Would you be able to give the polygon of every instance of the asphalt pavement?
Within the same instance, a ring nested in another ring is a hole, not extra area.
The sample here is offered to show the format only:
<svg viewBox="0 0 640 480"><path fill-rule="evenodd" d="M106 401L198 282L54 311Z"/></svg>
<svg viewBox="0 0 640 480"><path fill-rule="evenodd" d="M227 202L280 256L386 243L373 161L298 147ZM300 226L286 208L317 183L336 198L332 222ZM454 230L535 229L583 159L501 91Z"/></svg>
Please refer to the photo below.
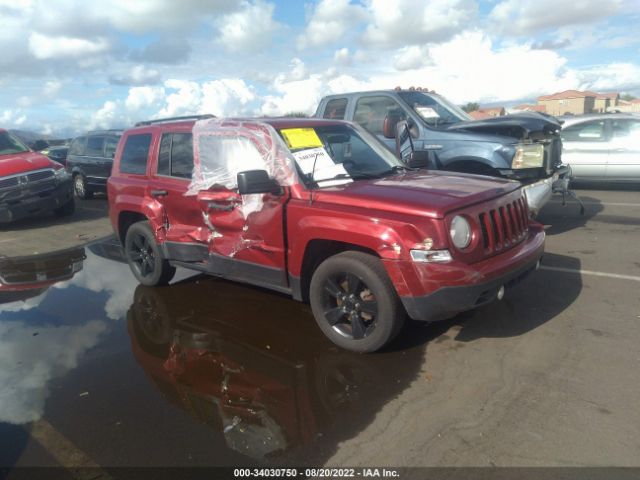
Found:
<svg viewBox="0 0 640 480"><path fill-rule="evenodd" d="M114 241L89 245L83 267L72 278L14 302L0 304L0 462L0 466L60 466L73 474L73 468L88 466L95 472L117 466L398 466L556 466L640 466L640 192L634 189L577 190L587 209L582 217L575 201L563 206L557 197L543 209L538 220L546 226L547 240L543 266L500 301L433 325L411 324L386 352L361 356L336 349L316 328L309 307L279 294L181 271L175 285L151 290L136 284ZM35 237L35 226L13 234Z"/></svg>

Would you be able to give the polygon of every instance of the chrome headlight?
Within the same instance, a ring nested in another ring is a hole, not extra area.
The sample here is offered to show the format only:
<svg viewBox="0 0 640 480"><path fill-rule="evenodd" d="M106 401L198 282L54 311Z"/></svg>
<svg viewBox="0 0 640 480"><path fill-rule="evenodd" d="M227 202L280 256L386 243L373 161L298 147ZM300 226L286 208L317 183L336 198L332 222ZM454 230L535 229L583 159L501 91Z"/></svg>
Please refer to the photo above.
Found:
<svg viewBox="0 0 640 480"><path fill-rule="evenodd" d="M512 161L512 169L537 168L544 166L544 146L541 144L518 144L516 147L516 151Z"/></svg>
<svg viewBox="0 0 640 480"><path fill-rule="evenodd" d="M459 249L463 249L470 245L471 239L471 227L468 221L464 217L457 215L451 221L450 234L453 244Z"/></svg>

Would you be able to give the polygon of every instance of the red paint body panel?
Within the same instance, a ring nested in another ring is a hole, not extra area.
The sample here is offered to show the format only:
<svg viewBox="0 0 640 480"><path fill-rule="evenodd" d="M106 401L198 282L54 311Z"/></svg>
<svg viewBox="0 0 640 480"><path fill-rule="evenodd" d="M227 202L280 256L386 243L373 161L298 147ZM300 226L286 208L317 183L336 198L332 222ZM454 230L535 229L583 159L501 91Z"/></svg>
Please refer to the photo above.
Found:
<svg viewBox="0 0 640 480"><path fill-rule="evenodd" d="M374 252L381 259L400 297L423 297L442 288L481 284L516 271L540 258L544 247L544 232L538 224L529 221L527 212L521 206L522 193L517 182L480 176L427 171L411 172L309 191L301 182L283 188L283 195L263 194L263 207L244 218L238 209L243 198L236 192L223 189L202 191L196 196L183 196L189 182L155 175L161 133L191 131L194 122L175 122L134 128L124 133L117 150L112 175L108 183L111 221L117 232L120 213L124 211L139 212L148 218L156 233L157 242L203 243L214 256L283 273L282 278L300 279L309 245L313 241L338 242ZM123 146L130 134L153 133L146 175L120 174L118 168ZM451 244L449 229L453 215L464 215L473 228L471 245L461 252ZM411 259L410 249L423 249L426 239L432 250L450 250L453 260L445 263L417 263ZM340 121L316 119L262 119L276 128L299 128L345 123ZM492 238L494 225L489 223L489 232L483 229L484 215L500 214L503 208L505 217L496 219L496 239ZM151 196L150 191L168 190L168 195L160 198ZM295 285L278 284L272 288L284 287L294 294ZM502 236L514 237L510 243L504 243Z"/></svg>

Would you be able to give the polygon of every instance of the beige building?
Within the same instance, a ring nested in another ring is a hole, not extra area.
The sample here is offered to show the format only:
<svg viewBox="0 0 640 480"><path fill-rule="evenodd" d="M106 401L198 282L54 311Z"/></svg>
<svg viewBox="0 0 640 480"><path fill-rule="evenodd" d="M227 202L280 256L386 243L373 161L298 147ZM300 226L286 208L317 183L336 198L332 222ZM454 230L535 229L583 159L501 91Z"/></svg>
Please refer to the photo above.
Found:
<svg viewBox="0 0 640 480"><path fill-rule="evenodd" d="M613 112L629 112L640 113L640 99L632 99L634 100L627 101L623 100L619 100L617 105L608 107L608 111Z"/></svg>
<svg viewBox="0 0 640 480"><path fill-rule="evenodd" d="M597 93L589 91L567 90L567 91L555 93L551 95L542 96L538 98L538 105L544 106L546 112L552 115L561 115L568 114L579 115L587 113L591 113L604 112L618 105L619 101L619 93Z"/></svg>

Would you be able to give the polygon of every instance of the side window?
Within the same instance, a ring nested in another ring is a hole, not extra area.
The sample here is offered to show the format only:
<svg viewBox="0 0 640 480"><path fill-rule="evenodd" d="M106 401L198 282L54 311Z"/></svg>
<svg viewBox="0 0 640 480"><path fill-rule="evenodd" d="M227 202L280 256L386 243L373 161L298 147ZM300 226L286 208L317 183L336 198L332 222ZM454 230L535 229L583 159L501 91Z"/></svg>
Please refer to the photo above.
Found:
<svg viewBox="0 0 640 480"><path fill-rule="evenodd" d="M170 160L171 148L172 134L163 134L161 141L158 159L157 170L157 175L170 175Z"/></svg>
<svg viewBox="0 0 640 480"><path fill-rule="evenodd" d="M84 153L86 141L86 137L76 137L78 138L74 139L70 147L68 154L71 155L83 155Z"/></svg>
<svg viewBox="0 0 640 480"><path fill-rule="evenodd" d="M193 158L192 133L177 133L173 135L171 151L171 175L174 176L184 178L191 178L193 169Z"/></svg>
<svg viewBox="0 0 640 480"><path fill-rule="evenodd" d="M372 133L378 135L382 135L384 122L387 113L392 112L400 115L401 119L405 119L406 115L398 103L392 98L379 96L381 97L365 97L358 100L354 114L354 120Z"/></svg>
<svg viewBox="0 0 640 480"><path fill-rule="evenodd" d="M590 142L605 141L605 120L595 120L597 121L584 122L561 129L560 134L563 141Z"/></svg>
<svg viewBox="0 0 640 480"><path fill-rule="evenodd" d="M104 142L105 138L102 136L88 136L87 143L85 153L86 156L101 157L104 155Z"/></svg>
<svg viewBox="0 0 640 480"><path fill-rule="evenodd" d="M612 134L613 138L630 138L628 137L638 138L640 135L640 121L627 119L612 119L611 123L612 127Z"/></svg>
<svg viewBox="0 0 640 480"><path fill-rule="evenodd" d="M130 135L127 139L124 147L120 164L120 172L124 173L139 174L145 174L146 170L148 156L151 140L151 134L139 134L137 135Z"/></svg>
<svg viewBox="0 0 640 480"><path fill-rule="evenodd" d="M325 108L323 118L330 119L344 119L346 111L347 103L347 98L341 98L339 99L333 99L328 102Z"/></svg>
<svg viewBox="0 0 640 480"><path fill-rule="evenodd" d="M120 138L114 137L106 137L105 142L104 154L105 158L112 158L114 157L117 146L119 139Z"/></svg>
<svg viewBox="0 0 640 480"><path fill-rule="evenodd" d="M192 175L193 165L193 158L192 133L168 133L162 135L158 159L157 174L190 179Z"/></svg>

